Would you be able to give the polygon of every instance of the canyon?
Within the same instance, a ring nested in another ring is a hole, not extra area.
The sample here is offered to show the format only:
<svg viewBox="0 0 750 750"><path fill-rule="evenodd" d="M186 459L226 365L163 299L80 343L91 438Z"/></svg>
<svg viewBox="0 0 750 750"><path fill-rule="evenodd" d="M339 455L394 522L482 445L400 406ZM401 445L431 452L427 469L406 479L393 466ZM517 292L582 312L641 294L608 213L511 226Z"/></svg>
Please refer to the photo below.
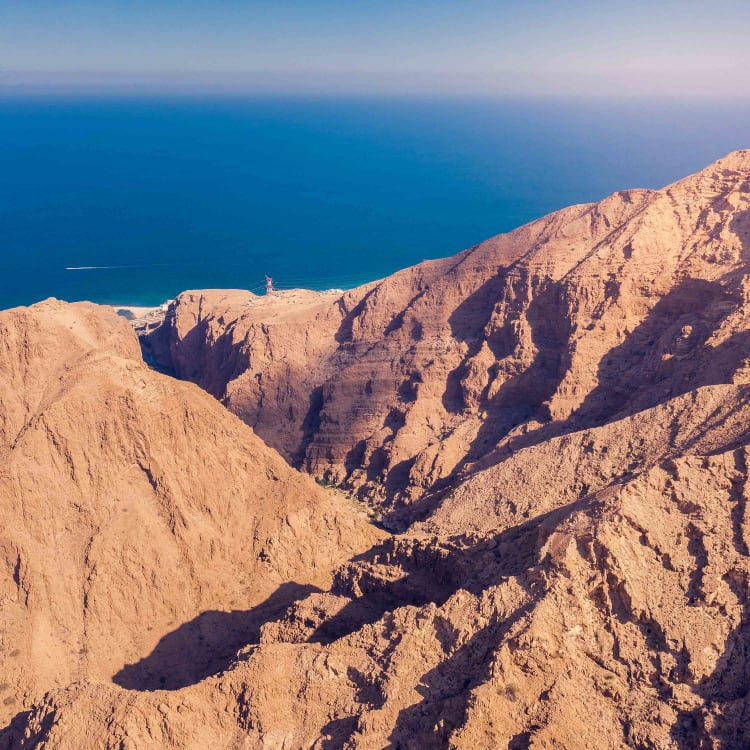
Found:
<svg viewBox="0 0 750 750"><path fill-rule="evenodd" d="M113 311L86 303L45 302L0 313L0 675L0 748L509 748L742 748L748 744L750 529L748 462L750 436L750 151L738 151L662 190L625 190L596 203L569 207L443 260L429 261L344 293L289 292L262 298L242 290L185 291L171 304L161 327L140 340Z"/></svg>

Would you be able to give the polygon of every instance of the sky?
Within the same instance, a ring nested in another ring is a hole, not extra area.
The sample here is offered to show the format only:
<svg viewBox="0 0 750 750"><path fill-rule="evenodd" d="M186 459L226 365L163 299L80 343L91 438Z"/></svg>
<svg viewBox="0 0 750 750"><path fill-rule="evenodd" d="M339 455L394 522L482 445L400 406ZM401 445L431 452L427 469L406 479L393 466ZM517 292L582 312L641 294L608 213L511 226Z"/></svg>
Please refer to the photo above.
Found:
<svg viewBox="0 0 750 750"><path fill-rule="evenodd" d="M78 87L98 89L250 90L263 92L595 95L750 96L750 0L617 0L527 0L512 2L481 0L280 0L265 2L248 0L0 0L0 89L52 91Z"/></svg>

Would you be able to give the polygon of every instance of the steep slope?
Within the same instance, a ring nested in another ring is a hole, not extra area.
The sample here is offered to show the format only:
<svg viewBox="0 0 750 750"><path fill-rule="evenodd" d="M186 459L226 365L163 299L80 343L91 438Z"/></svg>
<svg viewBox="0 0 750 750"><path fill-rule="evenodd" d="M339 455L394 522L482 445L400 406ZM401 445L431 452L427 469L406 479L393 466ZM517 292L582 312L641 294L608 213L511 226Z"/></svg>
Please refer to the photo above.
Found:
<svg viewBox="0 0 750 750"><path fill-rule="evenodd" d="M263 748L367 749L588 748L721 749L744 748L750 735L749 674L750 488L750 384L747 351L750 230L750 152L739 152L662 191L621 192L594 206L572 207L447 260L426 263L340 297L301 292L263 300L241 291L188 292L180 296L150 348L162 362L208 389L300 466L379 500L402 533L363 544L314 590L301 588L246 611L245 648L196 679L155 683L161 658L175 652L172 632L138 666L128 691L91 676L49 692L0 735L20 748ZM20 398L13 426L29 417Z"/></svg>
<svg viewBox="0 0 750 750"><path fill-rule="evenodd" d="M750 150L731 154L697 174L659 191L634 190L617 193L596 204L570 207L445 260L427 262L336 298L262 300L246 293L189 292L180 296L150 343L159 361L211 391L294 464L374 500L405 505L445 485L445 479L470 473L475 463L520 434L529 440L603 424L615 416L633 413L703 385L744 381L747 377L747 264L750 251Z"/></svg>
<svg viewBox="0 0 750 750"><path fill-rule="evenodd" d="M0 728L50 688L84 679L114 680L130 688L186 685L223 668L259 625L247 612L265 600L270 613L314 587L327 584L334 566L379 537L350 501L326 491L293 470L242 423L199 388L154 373L143 364L136 338L124 320L105 308L52 301L0 313L0 672Z"/></svg>
<svg viewBox="0 0 750 750"><path fill-rule="evenodd" d="M228 672L177 692L127 694L91 683L53 692L23 720L29 748L39 738L53 748L386 748L654 748L743 747L750 727L747 702L748 494L745 447L709 457L679 459L550 512L514 519L491 534L435 537L419 533L386 542L341 568L330 591L296 603L283 619L262 626L259 644L247 648Z"/></svg>

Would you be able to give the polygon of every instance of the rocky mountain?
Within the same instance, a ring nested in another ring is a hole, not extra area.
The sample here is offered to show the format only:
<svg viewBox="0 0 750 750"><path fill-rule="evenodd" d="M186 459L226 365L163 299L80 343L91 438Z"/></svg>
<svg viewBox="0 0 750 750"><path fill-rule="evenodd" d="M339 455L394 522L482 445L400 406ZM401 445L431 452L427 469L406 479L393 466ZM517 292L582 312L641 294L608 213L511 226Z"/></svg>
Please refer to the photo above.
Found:
<svg viewBox="0 0 750 750"><path fill-rule="evenodd" d="M0 671L0 727L49 690L83 680L99 680L129 688L179 687L219 670L252 638L260 623L252 608L272 614L315 587L328 585L334 566L369 546L381 536L354 504L293 470L242 423L199 388L153 373L142 361L137 340L127 323L107 308L52 301L0 313Z"/></svg>
<svg viewBox="0 0 750 750"><path fill-rule="evenodd" d="M14 643L32 666L22 706L12 706L0 743L22 748L415 748L643 748L666 749L743 748L750 744L750 592L748 452L750 441L750 151L743 150L663 190L620 192L597 204L571 207L448 259L428 262L342 295L295 292L262 299L241 290L186 292L177 299L161 329L144 343L150 357L215 396L147 370L120 322L90 307L55 304L5 313L0 362L4 458L0 496L17 514L7 539L3 646ZM76 662L63 640L24 642L30 617L51 621L64 606L81 617L81 631L115 655ZM188 537L166 509L189 508L208 529L188 540L193 566L180 565L182 591L155 576L151 538L172 549ZM83 520L54 521L72 510L94 520L112 505L139 502L144 509L129 551L104 522L79 530ZM86 539L104 533L115 566L97 590ZM122 612L143 599L137 622L168 609L150 641ZM33 607L26 602L26 571L33 564L47 571ZM381 512L388 533L365 523L359 504L344 495L354 493ZM243 543L243 519L264 518L270 531ZM290 468L255 433L299 468L339 488L324 490ZM221 487L247 498L235 516ZM10 546L26 535L35 540L21 558ZM118 404L119 388L130 394L128 422ZM274 466L262 483L258 466ZM142 559L148 575L131 572Z"/></svg>
<svg viewBox="0 0 750 750"><path fill-rule="evenodd" d="M613 421L703 386L747 380L747 264L750 251L749 151L733 153L703 171L659 191L632 190L614 194L599 203L568 208L444 260L426 262L345 294L308 300L260 299L241 292L187 292L179 297L151 344L157 360L215 395L294 465L395 511L437 491L518 447Z"/></svg>

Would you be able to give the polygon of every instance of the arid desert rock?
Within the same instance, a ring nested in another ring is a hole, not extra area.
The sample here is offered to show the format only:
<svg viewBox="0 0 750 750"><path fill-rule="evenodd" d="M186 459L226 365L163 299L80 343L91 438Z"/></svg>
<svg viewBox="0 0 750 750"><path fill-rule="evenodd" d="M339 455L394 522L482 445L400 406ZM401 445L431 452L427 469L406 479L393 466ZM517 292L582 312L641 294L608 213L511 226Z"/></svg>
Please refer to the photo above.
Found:
<svg viewBox="0 0 750 750"><path fill-rule="evenodd" d="M699 173L659 191L631 190L613 194L600 203L570 207L444 260L426 262L340 296L295 300L254 298L248 292L186 292L179 297L151 344L158 359L182 377L200 383L294 464L396 512L468 474L492 454L557 433L590 428L639 411L702 386L748 380L748 257L750 253L750 151L735 152Z"/></svg>
<svg viewBox="0 0 750 750"><path fill-rule="evenodd" d="M52 301L0 313L0 501L3 507L0 534L0 722L2 726L50 688L88 679L125 685L177 686L213 672L244 646L257 624L243 613L265 601L271 613L313 587L328 584L333 566L373 543L380 536L354 504L293 470L241 422L198 388L154 373L144 365L135 336L125 321L103 307Z"/></svg>
<svg viewBox="0 0 750 750"><path fill-rule="evenodd" d="M124 323L92 306L53 302L0 314L1 496L11 527L3 530L3 670L11 641L27 669L10 668L21 699L7 708L0 746L27 748L420 749L746 748L750 743L750 522L748 472L750 434L750 152L743 150L663 190L619 192L598 204L571 207L449 259L425 263L342 295L299 292L265 300L239 290L181 294L148 346L159 362L214 395L147 370ZM388 533L371 525L348 491L381 510ZM303 470L340 487L326 490L291 468L272 449Z"/></svg>

